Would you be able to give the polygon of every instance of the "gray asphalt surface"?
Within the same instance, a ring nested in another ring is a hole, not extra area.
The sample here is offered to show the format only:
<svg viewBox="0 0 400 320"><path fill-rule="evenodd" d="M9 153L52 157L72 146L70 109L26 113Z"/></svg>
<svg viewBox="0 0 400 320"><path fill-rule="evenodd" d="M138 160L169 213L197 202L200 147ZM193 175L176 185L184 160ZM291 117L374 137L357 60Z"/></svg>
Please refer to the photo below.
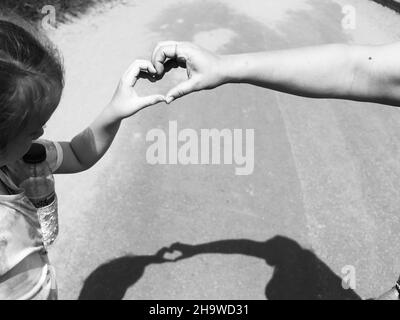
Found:
<svg viewBox="0 0 400 320"><path fill-rule="evenodd" d="M50 254L58 273L61 299L93 298L140 299L271 299L298 298L321 299L356 299L376 296L391 286L400 272L399 246L400 214L400 114L398 109L371 104L305 99L245 85L228 85L215 90L194 94L173 103L150 108L125 121L110 151L95 168L78 175L57 177L60 218L60 236ZM400 16L378 4L364 0L196 1L151 1L131 2L98 10L53 32L51 36L60 48L65 58L67 82L62 103L47 127L46 139L68 139L87 126L109 100L122 72L135 58L148 58L157 41L173 39L193 41L219 53L237 53L340 42L374 44L393 42L400 40ZM255 129L255 167L252 176L235 176L234 165L149 165L146 160L146 134L151 129L160 128L168 132L169 121L177 121L179 129ZM160 263L153 255L159 250L176 242L194 245L202 252L177 262ZM156 85L140 84L139 93L165 92L184 75L176 70ZM342 5L352 5L356 10L356 28L348 31L342 27ZM354 267L356 290L342 290L343 269L347 266ZM201 247L197 245L221 240L230 240Z"/></svg>

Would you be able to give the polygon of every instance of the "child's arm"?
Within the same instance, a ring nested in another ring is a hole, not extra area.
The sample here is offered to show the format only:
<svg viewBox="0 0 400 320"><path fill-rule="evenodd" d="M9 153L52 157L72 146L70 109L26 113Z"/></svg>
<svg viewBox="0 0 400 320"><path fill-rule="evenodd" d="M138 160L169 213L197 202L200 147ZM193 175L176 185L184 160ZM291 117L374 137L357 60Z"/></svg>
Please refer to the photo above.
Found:
<svg viewBox="0 0 400 320"><path fill-rule="evenodd" d="M63 160L60 167L54 173L77 173L88 169L101 159L112 143L123 119L131 116L146 107L156 104L165 100L164 96L156 95L145 97L139 97L134 90L134 86L138 78L141 71L153 75L157 72L149 61L142 60L137 60L130 66L121 79L117 89L111 101L108 105L89 127L73 138L71 142L60 142L63 153Z"/></svg>
<svg viewBox="0 0 400 320"><path fill-rule="evenodd" d="M188 70L189 79L172 89L167 95L168 102L195 91L214 88L225 83L247 83L283 92L302 96L318 98L337 98L386 104L400 107L400 43L378 46L357 46L341 44L334 44L303 48L224 56L219 56L190 43L169 41L158 45L153 53L152 61L160 75L164 72L164 65L167 59L175 59L181 62L185 62Z"/></svg>

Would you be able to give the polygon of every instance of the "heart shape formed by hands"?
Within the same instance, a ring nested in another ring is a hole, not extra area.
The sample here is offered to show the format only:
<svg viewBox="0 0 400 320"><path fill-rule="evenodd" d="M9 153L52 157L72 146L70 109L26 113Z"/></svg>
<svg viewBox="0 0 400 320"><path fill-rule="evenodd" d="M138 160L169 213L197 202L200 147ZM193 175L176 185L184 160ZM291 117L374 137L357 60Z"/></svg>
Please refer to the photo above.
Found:
<svg viewBox="0 0 400 320"><path fill-rule="evenodd" d="M164 74L175 68L181 67L186 69L187 75L187 79L177 85L168 92L166 96L166 102L169 103L176 99L193 92L205 89L211 89L223 84L223 79L221 69L221 63L222 59L217 55L209 51L199 47L191 43L172 41L166 41L158 44L154 50L152 56L151 61L156 71L156 75L155 80L162 78Z"/></svg>
<svg viewBox="0 0 400 320"><path fill-rule="evenodd" d="M130 116L142 109L155 104L162 102L170 103L174 100L190 93L201 90L214 88L222 84L224 80L221 64L222 59L216 55L191 43L171 41L162 42L154 49L151 62L146 60L136 60L128 69L122 78L111 103L115 112L116 116L122 119ZM187 79L179 83L174 87L164 96L159 94L141 97L133 90L138 79L143 78L153 82L161 80L167 72L178 67L185 68L187 75Z"/></svg>

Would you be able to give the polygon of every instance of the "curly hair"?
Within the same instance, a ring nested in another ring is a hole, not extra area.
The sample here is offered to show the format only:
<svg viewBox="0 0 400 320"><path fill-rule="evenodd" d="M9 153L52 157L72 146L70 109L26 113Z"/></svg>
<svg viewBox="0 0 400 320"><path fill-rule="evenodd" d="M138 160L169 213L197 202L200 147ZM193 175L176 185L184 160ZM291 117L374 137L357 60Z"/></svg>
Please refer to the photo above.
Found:
<svg viewBox="0 0 400 320"><path fill-rule="evenodd" d="M58 52L47 37L36 28L19 17L9 13L5 15L3 9L0 18L0 150L6 147L10 140L14 138L29 122L33 116L48 115L52 113L58 105L64 84L64 72L62 62Z"/></svg>

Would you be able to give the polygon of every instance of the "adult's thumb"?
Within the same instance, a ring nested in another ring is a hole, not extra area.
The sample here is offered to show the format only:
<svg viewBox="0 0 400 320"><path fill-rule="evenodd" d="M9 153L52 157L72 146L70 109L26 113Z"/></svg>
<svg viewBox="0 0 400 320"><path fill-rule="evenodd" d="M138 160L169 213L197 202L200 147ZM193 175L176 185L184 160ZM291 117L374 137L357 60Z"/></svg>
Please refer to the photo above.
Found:
<svg viewBox="0 0 400 320"><path fill-rule="evenodd" d="M166 96L166 103L170 103L173 101L194 91L194 88L195 84L193 79L189 79L189 80L183 82L179 84L168 92Z"/></svg>

